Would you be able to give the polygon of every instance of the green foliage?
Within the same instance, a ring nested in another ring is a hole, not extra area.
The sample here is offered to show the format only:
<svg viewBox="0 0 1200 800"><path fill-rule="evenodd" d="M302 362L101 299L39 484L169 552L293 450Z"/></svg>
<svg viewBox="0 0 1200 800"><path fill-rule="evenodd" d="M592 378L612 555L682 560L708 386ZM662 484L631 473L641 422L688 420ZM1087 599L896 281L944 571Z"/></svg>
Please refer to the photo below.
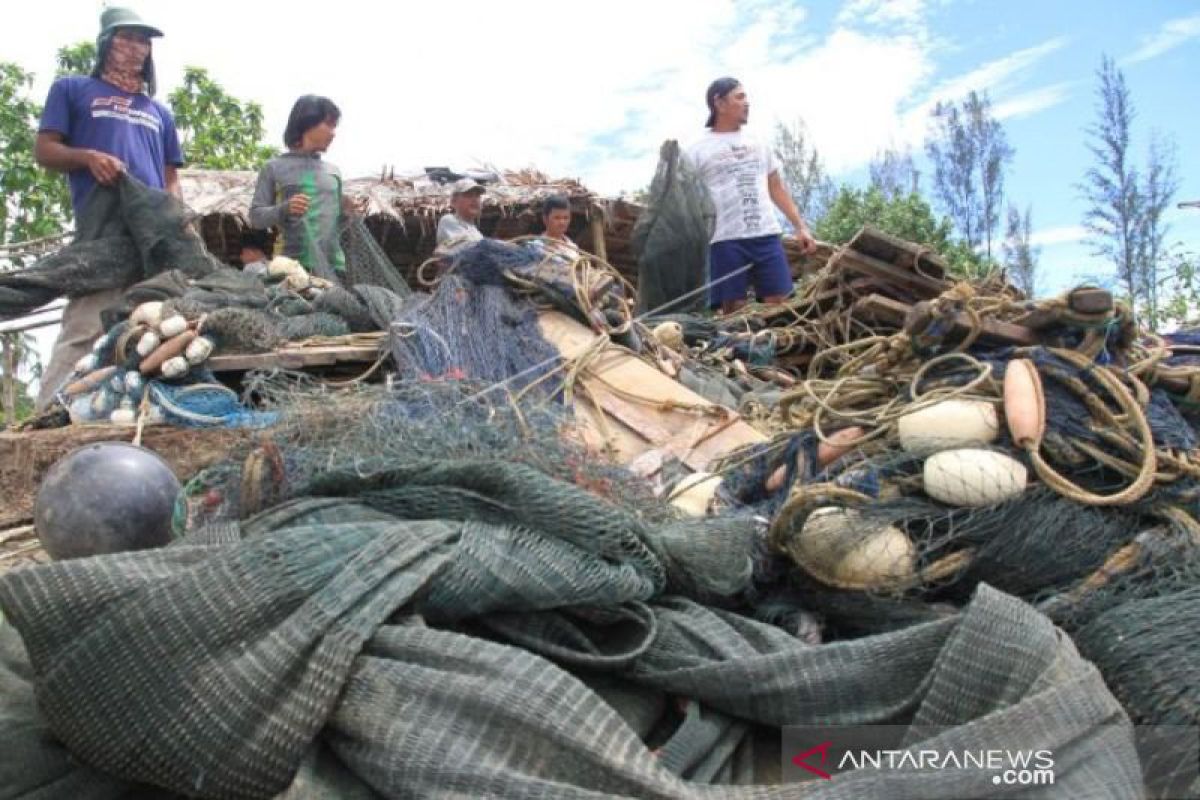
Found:
<svg viewBox="0 0 1200 800"><path fill-rule="evenodd" d="M1003 264L1009 280L1029 297L1034 297L1037 292L1037 264L1040 248L1032 244L1032 231L1031 208L1027 206L1023 215L1015 205L1010 204L1007 211L1006 234L1002 247Z"/></svg>
<svg viewBox="0 0 1200 800"><path fill-rule="evenodd" d="M1177 246L1165 256L1162 272L1166 275L1159 288L1162 299L1156 308L1146 308L1140 309L1153 329L1166 329L1200 327L1200 253L1185 251Z"/></svg>
<svg viewBox="0 0 1200 800"><path fill-rule="evenodd" d="M241 101L227 94L221 85L209 77L206 69L186 66L182 85L170 94L169 99L187 162L192 167L226 170L256 170L275 154L275 150L263 143L263 113L260 104L252 101Z"/></svg>
<svg viewBox="0 0 1200 800"><path fill-rule="evenodd" d="M814 231L818 239L836 244L847 243L862 226L868 224L893 235L927 246L947 259L955 273L962 277L981 277L995 269L995 263L978 253L965 242L955 240L952 235L953 228L949 219L936 217L929 204L917 193L889 197L876 185L863 190L844 185L830 204L826 212L815 224Z"/></svg>
<svg viewBox="0 0 1200 800"><path fill-rule="evenodd" d="M34 161L33 150L41 107L28 96L34 76L13 63L0 63L0 195L4 198L0 206L0 242L7 243L38 238L58 233L66 229L71 217L69 192L65 181L61 176L45 171ZM0 264L0 268L13 265Z"/></svg>
<svg viewBox="0 0 1200 800"><path fill-rule="evenodd" d="M886 198L894 198L920 192L919 172L916 167L910 151L906 149L903 153L891 147L877 153L869 165L870 185L878 188Z"/></svg>
<svg viewBox="0 0 1200 800"><path fill-rule="evenodd" d="M75 44L61 47L57 53L57 67L56 78L68 75L88 75L92 72L96 59L96 44L91 41L82 41Z"/></svg>
<svg viewBox="0 0 1200 800"><path fill-rule="evenodd" d="M992 114L989 97L973 91L959 104L938 102L932 112L931 130L925 144L926 152L934 167L934 190L936 199L951 218L965 241L974 249L983 249L991 259L993 235L1000 220L1003 197L1004 172L1014 153L999 122Z"/></svg>
<svg viewBox="0 0 1200 800"><path fill-rule="evenodd" d="M776 155L780 162L782 177L803 219L807 221L822 215L835 192L833 184L817 151L811 144L803 121L798 121L791 127L777 123L774 145Z"/></svg>
<svg viewBox="0 0 1200 800"><path fill-rule="evenodd" d="M1176 286L1175 273L1179 266L1163 245L1170 225L1162 218L1179 186L1174 142L1152 133L1145 171L1139 172L1131 156L1132 126L1136 113L1123 73L1109 56L1104 56L1097 74L1097 120L1088 130L1090 140L1088 147L1095 159L1079 188L1090 205L1083 220L1093 252L1111 262L1124 291L1152 331L1168 315L1163 307L1172 305L1174 299L1162 292L1168 285Z"/></svg>
<svg viewBox="0 0 1200 800"><path fill-rule="evenodd" d="M0 335L0 388L0 410L3 414L2 424L18 422L32 415L35 410L35 399L30 389L31 379L41 379L42 369L34 337L28 333L9 332ZM6 370L10 352L15 369L15 376L10 380Z"/></svg>

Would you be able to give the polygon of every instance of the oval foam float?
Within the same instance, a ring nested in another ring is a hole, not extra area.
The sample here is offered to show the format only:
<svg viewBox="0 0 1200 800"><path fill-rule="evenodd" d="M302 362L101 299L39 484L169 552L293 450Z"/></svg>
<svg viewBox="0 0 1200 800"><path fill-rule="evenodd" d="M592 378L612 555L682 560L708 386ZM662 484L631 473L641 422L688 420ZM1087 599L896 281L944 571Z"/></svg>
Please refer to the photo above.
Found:
<svg viewBox="0 0 1200 800"><path fill-rule="evenodd" d="M163 377L169 380L177 379L186 375L191 366L184 356L175 356L168 359L162 364L161 371Z"/></svg>
<svg viewBox="0 0 1200 800"><path fill-rule="evenodd" d="M818 446L818 465L823 468L847 453L855 447L860 439L865 435L864 428L853 426L838 431L826 437L828 441L821 441Z"/></svg>
<svg viewBox="0 0 1200 800"><path fill-rule="evenodd" d="M983 507L1000 503L1019 495L1026 487L1027 471L1024 465L1003 453L980 449L957 449L942 451L930 456L924 463L923 479L925 492L931 497L949 505L965 507Z"/></svg>
<svg viewBox="0 0 1200 800"><path fill-rule="evenodd" d="M658 325L653 329L652 334L657 341L664 346L676 351L681 351L684 346L683 330L680 323L672 321L668 321Z"/></svg>
<svg viewBox="0 0 1200 800"><path fill-rule="evenodd" d="M911 453L926 454L948 449L986 445L995 440L999 432L998 416L995 406L989 402L950 398L898 418L898 433L902 448Z"/></svg>
<svg viewBox="0 0 1200 800"><path fill-rule="evenodd" d="M188 329L188 322L184 316L176 314L162 320L159 325L159 329L164 339L169 339L179 335Z"/></svg>
<svg viewBox="0 0 1200 800"><path fill-rule="evenodd" d="M136 324L144 324L152 327L156 327L162 322L162 313L163 303L160 301L149 301L140 304L134 309L130 317L131 321Z"/></svg>
<svg viewBox="0 0 1200 800"><path fill-rule="evenodd" d="M185 357L189 363L195 365L203 362L210 356L214 348L214 343L212 339L201 336L189 343L184 353Z"/></svg>
<svg viewBox="0 0 1200 800"><path fill-rule="evenodd" d="M915 570L916 553L912 542L904 532L892 525L881 525L867 521L857 510L838 507L824 507L813 511L808 517L792 549L793 559L816 577L828 583L849 588L876 589L903 583L911 579Z"/></svg>
<svg viewBox="0 0 1200 800"><path fill-rule="evenodd" d="M1012 439L1019 446L1025 448L1039 448L1045 433L1046 415L1043 391L1040 376L1033 362L1027 359L1016 359L1009 362L1006 368L1003 386L1005 420Z"/></svg>
<svg viewBox="0 0 1200 800"><path fill-rule="evenodd" d="M142 358L146 358L157 349L162 342L161 337L154 331L145 331L138 339L135 348L138 355Z"/></svg>

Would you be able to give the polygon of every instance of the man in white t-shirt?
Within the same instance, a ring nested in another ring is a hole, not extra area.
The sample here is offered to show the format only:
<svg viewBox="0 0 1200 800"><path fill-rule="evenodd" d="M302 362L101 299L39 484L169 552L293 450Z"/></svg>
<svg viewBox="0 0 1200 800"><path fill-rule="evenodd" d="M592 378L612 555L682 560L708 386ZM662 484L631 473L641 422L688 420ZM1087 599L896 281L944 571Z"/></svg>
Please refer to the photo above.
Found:
<svg viewBox="0 0 1200 800"><path fill-rule="evenodd" d="M707 187L715 207L716 223L710 246L710 301L727 314L745 305L748 285L753 284L758 299L769 304L783 303L794 288L780 236L781 228L773 210L777 206L790 222L804 254L814 253L816 244L793 201L779 171L779 162L770 148L742 131L749 118L749 103L745 89L733 78L720 78L709 86L705 96L710 113L706 126L711 130L685 150L687 157Z"/></svg>

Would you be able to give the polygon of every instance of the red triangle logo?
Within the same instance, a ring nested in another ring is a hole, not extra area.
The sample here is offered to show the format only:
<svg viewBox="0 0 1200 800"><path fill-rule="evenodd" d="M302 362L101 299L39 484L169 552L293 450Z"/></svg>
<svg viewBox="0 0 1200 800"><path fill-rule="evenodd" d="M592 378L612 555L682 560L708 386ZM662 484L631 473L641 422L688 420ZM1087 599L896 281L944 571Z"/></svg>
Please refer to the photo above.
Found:
<svg viewBox="0 0 1200 800"><path fill-rule="evenodd" d="M802 768L814 774L823 779L828 780L832 780L832 775L819 768L806 763L807 759L815 753L820 753L820 762L822 765L826 764L828 757L828 750L832 745L832 741L827 741L793 757L792 762L795 766Z"/></svg>

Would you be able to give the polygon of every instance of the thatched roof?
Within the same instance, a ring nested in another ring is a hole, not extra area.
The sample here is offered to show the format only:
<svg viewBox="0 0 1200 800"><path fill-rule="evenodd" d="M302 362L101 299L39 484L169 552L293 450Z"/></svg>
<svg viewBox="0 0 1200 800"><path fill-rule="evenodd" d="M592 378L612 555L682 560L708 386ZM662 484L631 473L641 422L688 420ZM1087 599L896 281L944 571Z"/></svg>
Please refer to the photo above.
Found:
<svg viewBox="0 0 1200 800"><path fill-rule="evenodd" d="M415 175L349 179L344 182L344 194L363 216L385 216L401 221L410 216L436 218L450 210L450 186L437 183L422 173ZM548 196L557 194L566 196L577 210L586 213L591 205L603 205L602 201L576 179L551 179L539 172L531 170L501 172L498 182L486 184L487 191L483 199L485 215L491 208L508 214L539 205ZM247 219L257 173L249 171L180 170L180 177L184 200L194 210L204 216L211 214L231 214Z"/></svg>
<svg viewBox="0 0 1200 800"><path fill-rule="evenodd" d="M641 207L621 199L601 198L575 179L551 179L535 170L499 172L497 181L488 183L479 226L485 235L506 239L540 231L540 203L553 194L565 195L572 205L573 219L568 235L590 252L600 252L593 220L604 222L603 248L609 260L630 278L636 278L636 261L629 249L629 236ZM437 183L423 174L351 179L344 182L344 192L393 263L407 274L432 254L437 218L450 211L450 186ZM180 178L184 201L201 216L201 232L210 250L226 261L235 262L247 224L257 173L249 171L180 170Z"/></svg>

